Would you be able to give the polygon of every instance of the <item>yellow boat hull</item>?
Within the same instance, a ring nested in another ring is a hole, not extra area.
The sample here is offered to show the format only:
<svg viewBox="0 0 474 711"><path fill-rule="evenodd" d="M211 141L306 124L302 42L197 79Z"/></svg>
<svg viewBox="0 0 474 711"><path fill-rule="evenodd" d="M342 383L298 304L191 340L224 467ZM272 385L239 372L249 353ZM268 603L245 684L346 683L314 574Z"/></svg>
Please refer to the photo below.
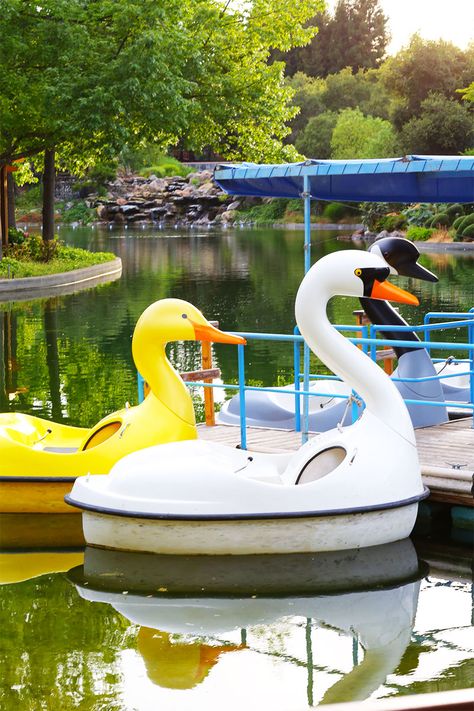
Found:
<svg viewBox="0 0 474 711"><path fill-rule="evenodd" d="M160 443L197 438L196 426L176 417L150 393L141 405L116 412L105 418L90 430L62 425L19 413L4 413L0 415L0 513L74 513L78 511L64 503L64 496L70 492L76 477L88 474L107 474L118 460L130 453Z"/></svg>
<svg viewBox="0 0 474 711"><path fill-rule="evenodd" d="M75 509L64 502L64 496L71 491L75 478L71 478L67 480L56 480L52 477L48 480L44 477L33 480L12 478L8 479L4 477L0 481L0 512L8 514L34 513L45 514L77 513L77 509Z"/></svg>

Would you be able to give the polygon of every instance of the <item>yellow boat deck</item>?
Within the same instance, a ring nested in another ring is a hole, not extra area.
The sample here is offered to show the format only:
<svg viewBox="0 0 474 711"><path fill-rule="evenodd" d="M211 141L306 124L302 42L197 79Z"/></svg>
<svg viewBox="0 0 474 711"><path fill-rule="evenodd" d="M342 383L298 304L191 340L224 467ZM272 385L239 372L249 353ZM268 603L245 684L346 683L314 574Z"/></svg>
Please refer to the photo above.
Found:
<svg viewBox="0 0 474 711"><path fill-rule="evenodd" d="M431 492L431 500L473 507L474 439L473 417L467 417L439 425L415 430L417 444L423 479ZM301 434L294 431L252 427L247 427L247 448L254 451L271 452L282 452L295 450L301 445ZM199 438L236 447L240 442L240 427L224 425L207 426L201 423L198 427Z"/></svg>

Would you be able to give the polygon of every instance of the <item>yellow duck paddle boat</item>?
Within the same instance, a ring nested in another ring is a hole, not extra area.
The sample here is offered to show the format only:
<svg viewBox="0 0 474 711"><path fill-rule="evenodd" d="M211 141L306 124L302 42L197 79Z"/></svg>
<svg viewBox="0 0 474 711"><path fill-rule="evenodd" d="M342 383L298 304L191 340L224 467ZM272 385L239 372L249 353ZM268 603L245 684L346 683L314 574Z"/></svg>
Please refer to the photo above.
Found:
<svg viewBox="0 0 474 711"><path fill-rule="evenodd" d="M178 340L196 340L237 344L245 343L244 339L221 331L212 326L196 307L181 299L163 299L149 306L139 318L133 334L132 353L135 364L149 386L148 394L142 403L135 407L127 407L107 416L89 430L56 423L21 413L0 413L0 513L75 513L74 509L63 502L63 498L71 489L75 479L88 473L106 474L120 458L137 450L157 444L197 438L192 400L186 386L167 358L165 348L168 342Z"/></svg>

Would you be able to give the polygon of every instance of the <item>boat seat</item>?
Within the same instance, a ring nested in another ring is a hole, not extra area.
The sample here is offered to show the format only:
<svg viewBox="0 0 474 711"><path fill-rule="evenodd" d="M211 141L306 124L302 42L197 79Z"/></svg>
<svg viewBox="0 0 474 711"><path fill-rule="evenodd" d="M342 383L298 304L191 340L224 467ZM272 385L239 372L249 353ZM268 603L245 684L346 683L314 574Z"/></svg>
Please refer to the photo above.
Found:
<svg viewBox="0 0 474 711"><path fill-rule="evenodd" d="M64 454L67 454L77 452L77 447L57 447L51 446L53 447L44 447L43 450L45 452Z"/></svg>

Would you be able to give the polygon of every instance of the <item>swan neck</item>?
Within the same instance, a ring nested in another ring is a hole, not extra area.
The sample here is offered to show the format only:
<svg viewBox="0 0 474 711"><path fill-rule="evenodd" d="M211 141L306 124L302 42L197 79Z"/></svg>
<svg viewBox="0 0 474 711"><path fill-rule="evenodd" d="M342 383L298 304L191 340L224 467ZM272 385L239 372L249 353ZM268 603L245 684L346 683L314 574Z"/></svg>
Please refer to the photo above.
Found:
<svg viewBox="0 0 474 711"><path fill-rule="evenodd" d="M410 441L414 439L413 429L407 409L396 387L379 366L333 327L328 318L326 311L329 299L336 294L331 293L313 279L311 283L303 281L297 296L296 305L296 319L301 333L315 355L337 375L363 398L367 409L381 421Z"/></svg>

